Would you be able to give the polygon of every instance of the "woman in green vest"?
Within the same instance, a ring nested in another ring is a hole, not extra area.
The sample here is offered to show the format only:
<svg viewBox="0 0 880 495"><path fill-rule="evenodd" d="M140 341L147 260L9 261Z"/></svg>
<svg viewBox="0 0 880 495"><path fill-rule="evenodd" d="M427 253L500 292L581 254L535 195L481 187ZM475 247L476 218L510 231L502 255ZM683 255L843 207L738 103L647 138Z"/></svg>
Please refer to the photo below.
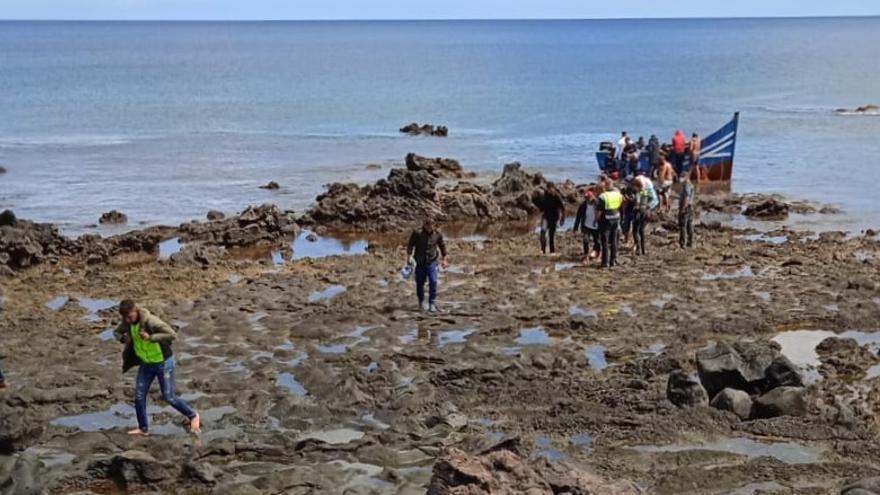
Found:
<svg viewBox="0 0 880 495"><path fill-rule="evenodd" d="M198 414L184 401L176 395L175 384L175 365L170 343L176 338L176 332L166 323L146 310L138 307L130 299L120 302L119 311L123 321L114 329L114 336L121 342L126 344L126 355L133 355L138 367L135 391L135 407L139 428L127 432L131 435L145 436L149 434L146 404L146 399L153 381L158 379L163 399L180 413L190 419L190 433L198 433L200 429L200 419ZM124 362L123 369L127 369Z"/></svg>

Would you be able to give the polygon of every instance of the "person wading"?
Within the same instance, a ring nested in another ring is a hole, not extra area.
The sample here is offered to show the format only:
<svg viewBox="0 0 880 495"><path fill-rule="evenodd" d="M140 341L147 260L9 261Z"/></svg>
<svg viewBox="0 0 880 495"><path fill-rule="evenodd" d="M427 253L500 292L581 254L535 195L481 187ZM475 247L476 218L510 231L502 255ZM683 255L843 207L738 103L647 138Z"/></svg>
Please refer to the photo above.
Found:
<svg viewBox="0 0 880 495"><path fill-rule="evenodd" d="M678 212L679 228L679 242L681 249L693 246L694 230L695 189L693 184L687 175L681 178L682 188L679 197L679 208Z"/></svg>
<svg viewBox="0 0 880 495"><path fill-rule="evenodd" d="M602 268L609 268L615 266L616 262L618 243L618 230L620 215L620 209L623 202L623 197L619 190L615 188L612 182L608 179L603 186L604 191L599 196L598 204L599 218L599 226L602 256Z"/></svg>
<svg viewBox="0 0 880 495"><path fill-rule="evenodd" d="M423 222L422 228L413 232L409 239L407 247L407 261L414 258L416 265L415 271L416 291L420 310L427 310L431 312L437 312L436 302L439 282L439 272L438 259L444 269L448 266L446 245L442 233L436 230L433 221L429 219ZM424 287L427 280L429 287L428 307L425 306Z"/></svg>
<svg viewBox="0 0 880 495"><path fill-rule="evenodd" d="M176 332L166 323L145 309L136 306L133 301L127 299L120 303L119 310L122 320L113 332L115 338L126 345L123 355L123 372L138 364L134 401L138 424L138 428L127 432L131 435L144 436L149 434L146 402L153 380L158 379L162 396L165 401L190 421L189 429L192 434L200 433L200 417L188 404L176 395L175 378L175 364L171 344L176 338Z"/></svg>
<svg viewBox="0 0 880 495"><path fill-rule="evenodd" d="M542 253L546 254L548 246L550 254L555 254L555 236L557 227L564 225L565 215L565 208L563 198L553 182L547 184L545 191L540 197L538 202L538 206L542 213L542 220L540 230L540 242Z"/></svg>

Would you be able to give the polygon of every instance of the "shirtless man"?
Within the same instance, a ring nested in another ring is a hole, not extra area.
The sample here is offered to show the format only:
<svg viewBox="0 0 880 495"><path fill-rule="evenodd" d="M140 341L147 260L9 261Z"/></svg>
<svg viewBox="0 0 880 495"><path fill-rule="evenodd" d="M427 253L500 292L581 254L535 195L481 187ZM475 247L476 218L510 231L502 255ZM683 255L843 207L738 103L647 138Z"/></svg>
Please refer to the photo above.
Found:
<svg viewBox="0 0 880 495"><path fill-rule="evenodd" d="M670 191L674 181L675 173L671 163L664 157L660 166L659 175L660 184L658 190L661 200L661 207L665 212L669 212L671 208L670 201Z"/></svg>

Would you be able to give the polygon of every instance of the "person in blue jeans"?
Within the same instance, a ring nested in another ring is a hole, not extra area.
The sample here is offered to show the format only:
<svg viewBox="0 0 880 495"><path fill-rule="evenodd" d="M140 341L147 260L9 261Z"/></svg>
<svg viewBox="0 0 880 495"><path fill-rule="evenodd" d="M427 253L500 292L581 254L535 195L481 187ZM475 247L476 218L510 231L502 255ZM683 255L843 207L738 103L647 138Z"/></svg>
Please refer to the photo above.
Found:
<svg viewBox="0 0 880 495"><path fill-rule="evenodd" d="M416 291L420 310L426 309L430 312L437 312L436 302L438 290L439 276L439 266L448 267L446 244L442 234L436 229L433 221L429 219L423 223L422 228L413 232L409 239L407 247L407 261L415 260ZM427 281L429 288L428 303L426 308L425 303L424 285Z"/></svg>
<svg viewBox="0 0 880 495"><path fill-rule="evenodd" d="M198 434L200 430L200 417L188 404L176 395L175 382L175 364L171 347L171 342L176 339L176 332L166 323L145 309L138 307L130 300L125 300L120 303L119 310L122 320L114 331L114 337L126 345L123 357L123 371L135 364L139 365L135 389L135 408L139 428L127 432L132 436L145 436L149 434L146 400L154 380L158 380L163 399L170 405L189 420L190 433Z"/></svg>

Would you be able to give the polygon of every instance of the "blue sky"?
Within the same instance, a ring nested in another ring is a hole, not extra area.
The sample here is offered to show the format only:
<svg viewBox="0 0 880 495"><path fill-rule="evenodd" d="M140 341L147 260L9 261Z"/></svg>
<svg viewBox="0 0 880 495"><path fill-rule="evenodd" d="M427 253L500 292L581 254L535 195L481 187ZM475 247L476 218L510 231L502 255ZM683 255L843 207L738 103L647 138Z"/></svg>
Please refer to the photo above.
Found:
<svg viewBox="0 0 880 495"><path fill-rule="evenodd" d="M856 15L880 15L880 0L674 0L667 2L660 0L358 0L0 0L0 19L429 19L552 18L704 17L825 16Z"/></svg>

